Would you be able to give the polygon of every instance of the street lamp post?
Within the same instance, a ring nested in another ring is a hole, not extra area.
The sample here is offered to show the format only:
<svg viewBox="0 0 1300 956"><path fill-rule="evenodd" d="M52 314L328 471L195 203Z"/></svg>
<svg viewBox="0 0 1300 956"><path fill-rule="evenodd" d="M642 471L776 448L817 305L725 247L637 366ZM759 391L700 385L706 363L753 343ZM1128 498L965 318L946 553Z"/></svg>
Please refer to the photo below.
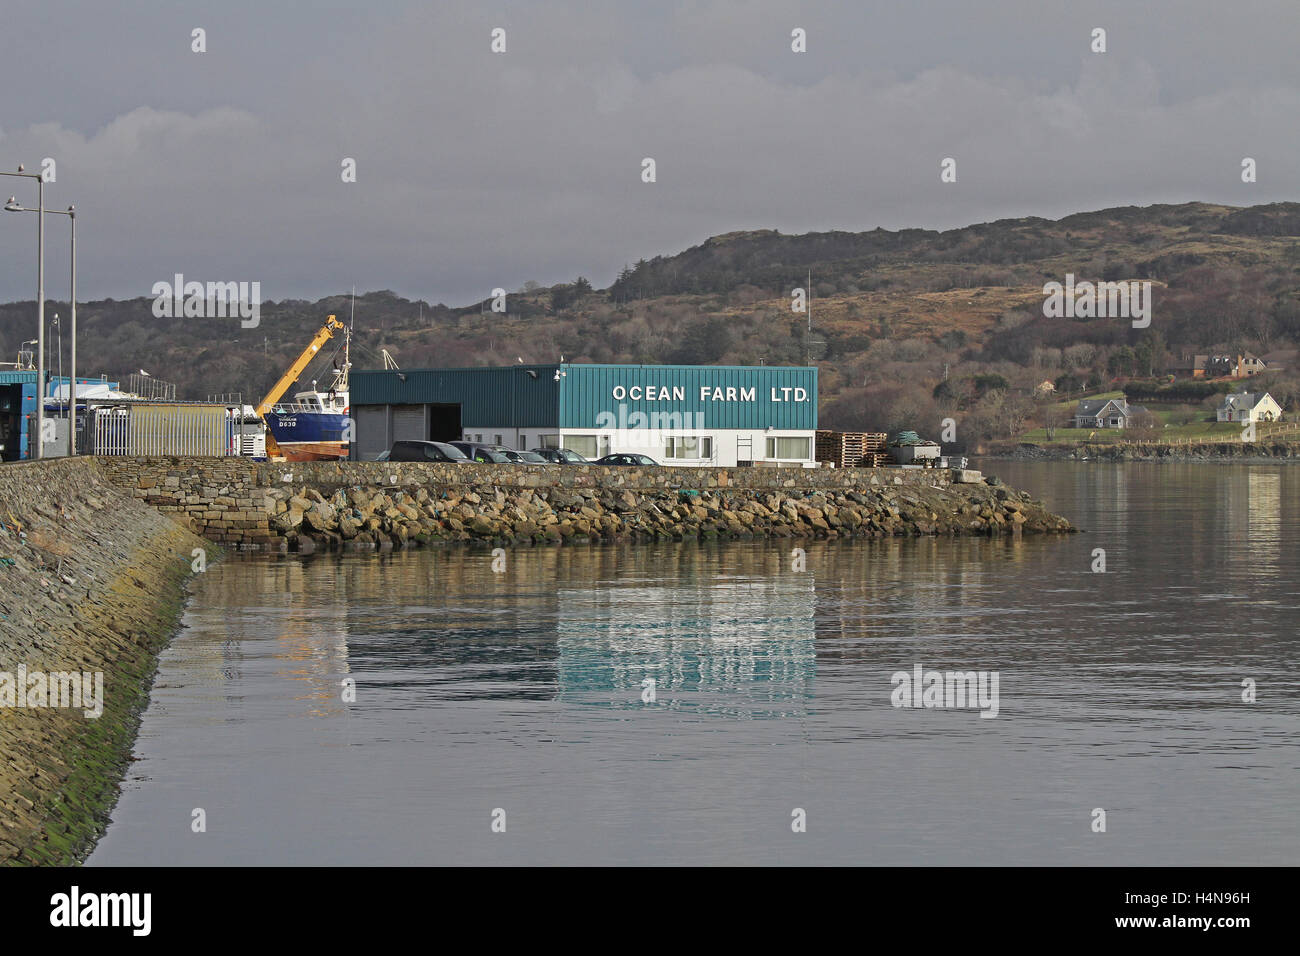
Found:
<svg viewBox="0 0 1300 956"><path fill-rule="evenodd" d="M56 345L56 355L54 360L47 362L52 372L57 368L57 377L62 378L61 361L62 354L61 335L61 324L59 314L55 312L51 324L51 337L54 341ZM56 407L61 408L63 404L61 400L56 403Z"/></svg>
<svg viewBox="0 0 1300 956"><path fill-rule="evenodd" d="M18 212L34 212L38 214L38 221L43 224L45 213L69 216L71 231L71 264L70 271L71 327L69 413L69 456L75 456L76 452L76 248L75 224L76 216L75 206L70 205L67 210L45 210L42 202L38 209L32 209L19 205L14 196L3 207L5 211ZM44 326L42 322L37 344L39 359L38 380L38 393L43 385L45 363L44 350ZM43 441L39 436L43 427L44 395L38 398L38 427L37 457L41 457L40 452ZM43 245L40 257L40 276L41 288L39 313L43 318L44 310L43 281ZM43 244L43 225L38 232ZM59 351L61 359L61 326Z"/></svg>
<svg viewBox="0 0 1300 956"><path fill-rule="evenodd" d="M59 331L59 335L55 340L55 362L51 362L51 368L59 368L59 378L64 377L64 326L59 319L59 312L55 312L55 328ZM61 398L56 406L61 408L64 403ZM72 453L69 453L69 457L72 457Z"/></svg>
<svg viewBox="0 0 1300 956"><path fill-rule="evenodd" d="M0 175L22 178L35 179L38 185L38 336L37 429L37 438L34 457L38 458L42 457L42 445L44 414L44 334L44 272L43 233L44 213L43 192L44 178L41 173L27 173L20 163L17 173L0 172Z"/></svg>
<svg viewBox="0 0 1300 956"><path fill-rule="evenodd" d="M70 204L67 211L69 217L71 234L70 247L70 293L71 303L70 383L69 402L70 411L69 426L69 456L74 458L77 453L76 438L76 424L77 410L76 395L77 389L76 344L77 327L76 310L76 262L75 207Z"/></svg>

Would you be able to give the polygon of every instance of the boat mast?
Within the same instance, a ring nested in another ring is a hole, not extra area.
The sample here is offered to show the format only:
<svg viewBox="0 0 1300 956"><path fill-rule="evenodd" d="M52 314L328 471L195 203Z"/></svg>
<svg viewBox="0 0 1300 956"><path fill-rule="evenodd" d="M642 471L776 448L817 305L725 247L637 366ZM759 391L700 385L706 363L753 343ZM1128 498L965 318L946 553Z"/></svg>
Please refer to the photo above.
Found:
<svg viewBox="0 0 1300 956"><path fill-rule="evenodd" d="M350 341L355 323L355 284L352 291L350 319L349 326L345 335L345 359L340 384L340 391L347 391L349 387L350 351Z"/></svg>

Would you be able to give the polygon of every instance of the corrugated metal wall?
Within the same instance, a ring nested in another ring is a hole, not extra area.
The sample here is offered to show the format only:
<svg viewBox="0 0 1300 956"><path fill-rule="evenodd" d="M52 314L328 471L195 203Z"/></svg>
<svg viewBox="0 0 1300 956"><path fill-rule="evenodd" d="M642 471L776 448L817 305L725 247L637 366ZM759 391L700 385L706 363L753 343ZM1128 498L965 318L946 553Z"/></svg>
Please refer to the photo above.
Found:
<svg viewBox="0 0 1300 956"><path fill-rule="evenodd" d="M817 369L813 367L739 367L620 365L563 365L559 424L563 428L593 427L602 411L625 417L635 412L703 415L701 427L708 429L743 429L814 430L817 425ZM632 394L645 395L648 386L657 394L666 387L673 396L675 387L681 390L682 400L633 398ZM753 389L753 401L739 400L743 389ZM629 392L621 401L614 397L616 387ZM795 401L796 387L807 393L804 401ZM737 400L728 400L726 389L735 388ZM701 399L701 387L710 388L709 397ZM722 389L722 399L715 398L712 389ZM779 400L773 400L773 388Z"/></svg>
<svg viewBox="0 0 1300 956"><path fill-rule="evenodd" d="M602 411L625 417L635 412L702 415L701 427L715 429L742 429L815 430L817 423L817 369L813 367L734 367L627 365L523 365L500 368L402 370L405 382L394 371L354 370L351 379L351 406L460 404L462 422L481 426L593 428ZM648 386L658 392L680 388L681 400L633 398L632 394L644 395ZM621 401L613 396L619 386L629 393ZM794 389L803 389L803 400L797 400ZM710 394L702 399L700 389L707 386ZM728 397L727 389L735 389L736 399ZM748 389L753 400L742 399ZM723 390L715 398L713 389Z"/></svg>
<svg viewBox="0 0 1300 956"><path fill-rule="evenodd" d="M156 456L169 455L207 457L222 457L231 452L228 440L226 410L224 406L172 404L135 404L127 406L99 407L95 409L92 455Z"/></svg>
<svg viewBox="0 0 1300 956"><path fill-rule="evenodd" d="M352 371L350 381L352 407L383 405L461 404L461 422L510 425L521 427L554 426L558 415L559 385L555 380L557 365L518 365L504 368L491 367L458 369L366 370Z"/></svg>

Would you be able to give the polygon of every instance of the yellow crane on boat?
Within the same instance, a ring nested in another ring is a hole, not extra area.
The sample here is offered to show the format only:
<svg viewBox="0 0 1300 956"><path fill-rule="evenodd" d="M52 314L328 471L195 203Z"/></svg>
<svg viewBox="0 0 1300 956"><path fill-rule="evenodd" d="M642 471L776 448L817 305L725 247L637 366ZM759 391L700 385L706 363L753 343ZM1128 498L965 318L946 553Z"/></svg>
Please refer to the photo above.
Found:
<svg viewBox="0 0 1300 956"><path fill-rule="evenodd" d="M285 373L266 394L256 409L256 413L265 423L267 414L289 389L316 356L324 344L333 337L335 332L344 330L344 324L331 314L311 342ZM275 441L268 424L266 432L266 452L268 459L283 458L283 454Z"/></svg>

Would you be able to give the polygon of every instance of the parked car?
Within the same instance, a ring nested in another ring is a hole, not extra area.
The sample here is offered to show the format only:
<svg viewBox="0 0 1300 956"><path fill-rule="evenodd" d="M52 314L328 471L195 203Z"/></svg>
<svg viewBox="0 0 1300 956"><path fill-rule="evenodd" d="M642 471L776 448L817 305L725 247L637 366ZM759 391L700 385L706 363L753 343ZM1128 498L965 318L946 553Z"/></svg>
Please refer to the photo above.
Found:
<svg viewBox="0 0 1300 956"><path fill-rule="evenodd" d="M379 462L385 461L389 460L390 450L385 450L377 455L373 460Z"/></svg>
<svg viewBox="0 0 1300 956"><path fill-rule="evenodd" d="M658 462L646 455L638 454L619 453L607 455L597 460L592 464L607 466L658 466Z"/></svg>
<svg viewBox="0 0 1300 956"><path fill-rule="evenodd" d="M448 443L428 441L403 440L395 442L392 448L377 460L394 461L425 461L459 463L466 463L470 460L460 449Z"/></svg>
<svg viewBox="0 0 1300 956"><path fill-rule="evenodd" d="M539 455L549 462L563 464L586 464L590 463L585 457L568 449L536 448L531 450L535 454Z"/></svg>
<svg viewBox="0 0 1300 956"><path fill-rule="evenodd" d="M538 453L530 451L520 451L515 453L526 463L533 464L548 464L548 459Z"/></svg>
<svg viewBox="0 0 1300 956"><path fill-rule="evenodd" d="M450 443L473 461L488 463L525 463L519 453L500 445L460 441Z"/></svg>

